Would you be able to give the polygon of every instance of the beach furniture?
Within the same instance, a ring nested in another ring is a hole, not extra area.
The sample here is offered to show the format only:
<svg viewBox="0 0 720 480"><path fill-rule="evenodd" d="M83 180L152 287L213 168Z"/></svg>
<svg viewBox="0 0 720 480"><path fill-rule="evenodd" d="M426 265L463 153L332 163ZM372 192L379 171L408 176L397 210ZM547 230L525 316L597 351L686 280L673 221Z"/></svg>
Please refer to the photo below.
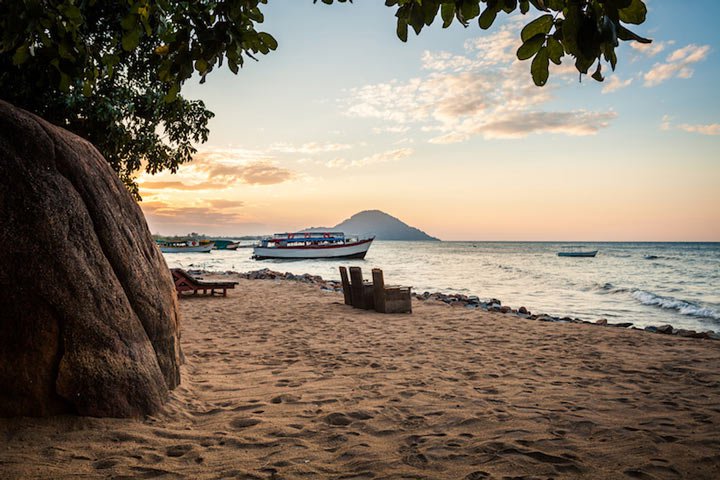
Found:
<svg viewBox="0 0 720 480"><path fill-rule="evenodd" d="M362 277L362 272L360 267L349 267L350 277L350 284L351 300L353 308L357 308L369 310L374 308L374 295L372 283L364 281Z"/></svg>
<svg viewBox="0 0 720 480"><path fill-rule="evenodd" d="M385 285L382 270L376 268L372 270L373 285L374 307L377 312L384 313L412 313L412 304L411 287L393 286Z"/></svg>
<svg viewBox="0 0 720 480"><path fill-rule="evenodd" d="M209 294L212 296L216 293L226 296L228 289L234 289L237 282L219 282L205 281L197 279L182 269L176 268L171 269L174 283L179 297L186 292L191 292L195 295L202 291L203 295Z"/></svg>
<svg viewBox="0 0 720 480"><path fill-rule="evenodd" d="M349 305L352 306L352 296L351 292L350 283L347 270L343 265L339 267L340 272L345 305Z"/></svg>

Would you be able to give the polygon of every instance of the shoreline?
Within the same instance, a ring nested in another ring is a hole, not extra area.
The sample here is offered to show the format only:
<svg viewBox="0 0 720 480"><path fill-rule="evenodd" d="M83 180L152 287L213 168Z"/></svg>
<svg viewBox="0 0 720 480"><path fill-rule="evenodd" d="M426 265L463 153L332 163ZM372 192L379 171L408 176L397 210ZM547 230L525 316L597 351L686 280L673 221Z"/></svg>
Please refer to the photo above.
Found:
<svg viewBox="0 0 720 480"><path fill-rule="evenodd" d="M714 340L720 340L720 331L707 330L701 331L686 329L679 329L670 324L653 325L642 328L635 327L632 322L609 323L605 318L592 322L575 317L533 313L523 306L516 308L502 305L501 300L493 298L483 302L478 296L455 293L431 292L426 291L422 293L412 292L413 298L422 301L430 300L439 301L452 306L460 306L470 309L475 309L515 316L528 320L547 322L584 324L623 329L690 338ZM342 293L342 286L339 281L323 279L320 275L285 273L265 268L246 272L228 271L220 272L190 269L187 271L193 275L226 276L234 276L251 280L281 280L294 281L318 285L321 290L332 291Z"/></svg>

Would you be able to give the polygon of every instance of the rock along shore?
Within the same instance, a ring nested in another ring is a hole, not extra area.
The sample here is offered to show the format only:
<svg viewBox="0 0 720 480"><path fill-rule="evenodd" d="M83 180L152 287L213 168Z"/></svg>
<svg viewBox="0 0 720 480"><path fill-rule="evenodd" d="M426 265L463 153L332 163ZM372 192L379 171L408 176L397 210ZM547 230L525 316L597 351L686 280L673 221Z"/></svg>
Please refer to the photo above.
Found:
<svg viewBox="0 0 720 480"><path fill-rule="evenodd" d="M482 301L479 296L426 291L422 293L414 293L413 297L420 301L433 301L442 302L451 306L495 312L535 321L586 324L608 327L642 330L652 333L702 339L720 340L720 333L710 330L702 332L676 328L671 325L649 326L642 328L635 327L632 322L612 323L603 318L593 322L567 316L560 317L542 313L533 313L523 306L516 309L502 304L501 300L493 298ZM226 271L222 272L216 272L201 270L187 270L191 275L231 275L250 280L285 280L318 285L322 291L342 292L342 286L340 282L332 280L325 280L321 276L308 274L294 274L290 272L283 273L266 268L247 272Z"/></svg>

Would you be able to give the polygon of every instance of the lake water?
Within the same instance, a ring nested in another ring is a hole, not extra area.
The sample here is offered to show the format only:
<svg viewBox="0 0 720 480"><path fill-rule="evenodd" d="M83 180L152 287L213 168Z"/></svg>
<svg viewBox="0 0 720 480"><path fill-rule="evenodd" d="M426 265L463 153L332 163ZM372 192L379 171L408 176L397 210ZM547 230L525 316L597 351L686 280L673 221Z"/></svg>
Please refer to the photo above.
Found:
<svg viewBox="0 0 720 480"><path fill-rule="evenodd" d="M222 272L230 270L241 272L269 268L276 271L319 275L326 279L339 280L338 265L357 265L362 267L367 279L373 267L383 268L387 283L410 285L419 293L425 291L476 295L483 299L495 298L512 307L524 306L535 313L577 317L592 321L605 317L610 322L632 322L637 326L671 324L677 328L720 331L720 243L584 243L587 249L600 250L596 258L562 258L555 254L568 244L531 242L418 242L374 241L365 260L330 261L326 260L252 260L250 248L233 251L214 251L208 254L165 254L169 266Z"/></svg>

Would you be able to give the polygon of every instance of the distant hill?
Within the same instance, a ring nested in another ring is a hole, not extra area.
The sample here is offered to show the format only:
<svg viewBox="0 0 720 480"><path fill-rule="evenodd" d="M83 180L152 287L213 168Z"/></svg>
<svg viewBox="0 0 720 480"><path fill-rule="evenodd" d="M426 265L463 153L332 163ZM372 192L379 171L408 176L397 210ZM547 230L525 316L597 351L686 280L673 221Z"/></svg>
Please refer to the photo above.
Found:
<svg viewBox="0 0 720 480"><path fill-rule="evenodd" d="M416 228L410 226L398 219L388 214L378 210L366 210L358 213L331 228L325 227L315 227L309 228L303 231L318 231L331 230L340 231L353 234L374 234L378 240L428 241L439 241L439 239L431 236Z"/></svg>

